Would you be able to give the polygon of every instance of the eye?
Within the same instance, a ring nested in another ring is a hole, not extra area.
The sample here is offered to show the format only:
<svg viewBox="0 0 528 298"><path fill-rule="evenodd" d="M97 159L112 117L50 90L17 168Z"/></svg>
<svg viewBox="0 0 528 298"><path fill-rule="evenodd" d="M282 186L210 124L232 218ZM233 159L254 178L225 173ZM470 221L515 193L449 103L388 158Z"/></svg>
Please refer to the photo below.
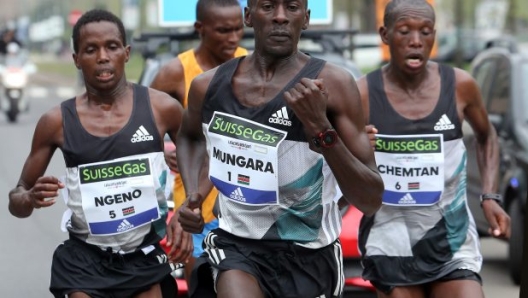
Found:
<svg viewBox="0 0 528 298"><path fill-rule="evenodd" d="M299 9L299 6L295 4L288 5L288 10L293 11L295 11Z"/></svg>

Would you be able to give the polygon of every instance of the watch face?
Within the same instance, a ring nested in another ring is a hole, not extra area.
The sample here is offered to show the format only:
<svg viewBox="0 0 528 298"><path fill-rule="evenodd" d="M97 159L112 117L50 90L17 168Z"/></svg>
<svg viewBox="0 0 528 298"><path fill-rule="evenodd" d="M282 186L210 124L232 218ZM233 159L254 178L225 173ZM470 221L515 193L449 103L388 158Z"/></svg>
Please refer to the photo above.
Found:
<svg viewBox="0 0 528 298"><path fill-rule="evenodd" d="M337 139L337 134L335 130L328 130L323 134L322 138L322 142L324 147L331 147L336 143Z"/></svg>

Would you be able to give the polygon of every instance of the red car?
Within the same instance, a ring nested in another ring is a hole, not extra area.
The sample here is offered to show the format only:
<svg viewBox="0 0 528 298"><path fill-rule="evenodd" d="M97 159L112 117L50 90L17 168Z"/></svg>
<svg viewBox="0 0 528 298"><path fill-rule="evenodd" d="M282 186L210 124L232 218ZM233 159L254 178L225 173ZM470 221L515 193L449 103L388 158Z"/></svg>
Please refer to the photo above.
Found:
<svg viewBox="0 0 528 298"><path fill-rule="evenodd" d="M366 298L373 298L377 297L374 287L368 282L361 277L362 269L360 262L360 255L358 247L358 231L360 220L362 216L361 212L353 206L349 206L342 210L343 218L343 226L340 238L342 244L344 264L345 280L345 289L343 297ZM173 274L176 280L178 287L178 292L177 297L182 298L187 296L188 287L183 275L183 269L179 269ZM165 140L165 151L172 151L175 147L171 140L167 138ZM174 204L171 197L168 201L169 209L168 221L172 217ZM167 252L171 249L166 246L166 238L161 241L162 246ZM173 172L169 181L173 181Z"/></svg>

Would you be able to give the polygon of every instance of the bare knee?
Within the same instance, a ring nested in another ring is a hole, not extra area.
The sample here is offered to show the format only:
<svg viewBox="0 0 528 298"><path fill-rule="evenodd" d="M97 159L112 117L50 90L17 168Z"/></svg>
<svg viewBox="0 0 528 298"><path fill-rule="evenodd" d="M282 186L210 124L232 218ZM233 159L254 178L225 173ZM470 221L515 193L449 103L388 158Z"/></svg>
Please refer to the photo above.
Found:
<svg viewBox="0 0 528 298"><path fill-rule="evenodd" d="M481 284L477 281L473 280L453 280L449 281L438 281L431 284L430 291L430 298L439 298L446 297L446 292L450 298L484 298L484 295Z"/></svg>
<svg viewBox="0 0 528 298"><path fill-rule="evenodd" d="M265 297L256 277L250 274L240 270L230 270L219 273L217 280L217 298L245 298L250 297L259 298L263 298Z"/></svg>

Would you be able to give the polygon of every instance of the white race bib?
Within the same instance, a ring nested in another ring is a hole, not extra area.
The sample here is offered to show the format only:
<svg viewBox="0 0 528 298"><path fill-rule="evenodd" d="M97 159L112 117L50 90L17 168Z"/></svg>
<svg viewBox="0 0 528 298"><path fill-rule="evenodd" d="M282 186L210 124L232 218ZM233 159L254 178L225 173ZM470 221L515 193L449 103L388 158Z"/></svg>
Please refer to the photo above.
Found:
<svg viewBox="0 0 528 298"><path fill-rule="evenodd" d="M444 187L444 165L443 134L413 135L404 135L400 136L392 135L383 135L376 135L375 157L379 172L385 184L385 189L382 200L384 204L399 206L426 206L433 205L440 200Z"/></svg>
<svg viewBox="0 0 528 298"><path fill-rule="evenodd" d="M215 112L209 124L207 131L210 163L209 170L210 179L218 190L226 197L235 202L248 205L269 205L278 204L278 149L280 144L286 137L287 133L246 119L223 113Z"/></svg>
<svg viewBox="0 0 528 298"><path fill-rule="evenodd" d="M91 235L108 235L119 234L140 227L160 218L160 213L156 195L151 163L150 158L144 155L137 155L130 157L109 161L87 164L79 166L79 174L80 190L82 198L82 206Z"/></svg>

